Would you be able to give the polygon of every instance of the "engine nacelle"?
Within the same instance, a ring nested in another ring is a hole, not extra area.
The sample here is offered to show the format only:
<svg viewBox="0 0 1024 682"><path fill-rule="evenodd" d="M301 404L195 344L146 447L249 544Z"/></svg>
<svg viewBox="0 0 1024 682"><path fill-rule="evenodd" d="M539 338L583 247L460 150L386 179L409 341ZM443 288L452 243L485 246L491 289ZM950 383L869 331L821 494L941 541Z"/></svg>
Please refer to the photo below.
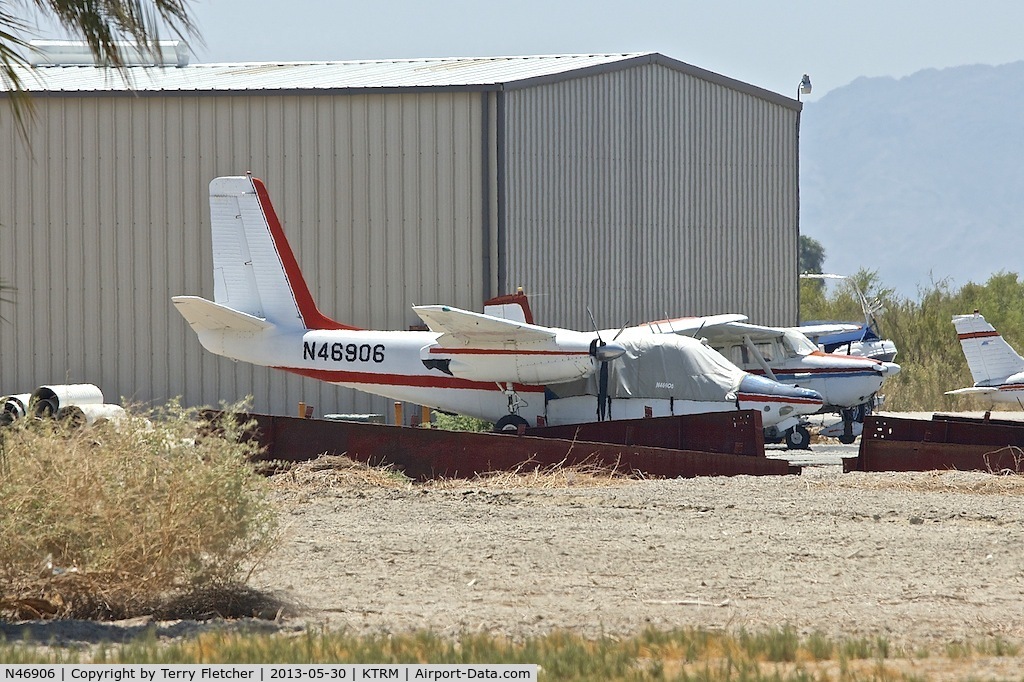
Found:
<svg viewBox="0 0 1024 682"><path fill-rule="evenodd" d="M533 385L555 384L570 381L588 376L594 372L595 366L593 358L586 352L527 351L523 352L492 351L477 349L452 349L429 345L420 355L426 367L441 371L455 377L469 380L504 383L509 382Z"/></svg>

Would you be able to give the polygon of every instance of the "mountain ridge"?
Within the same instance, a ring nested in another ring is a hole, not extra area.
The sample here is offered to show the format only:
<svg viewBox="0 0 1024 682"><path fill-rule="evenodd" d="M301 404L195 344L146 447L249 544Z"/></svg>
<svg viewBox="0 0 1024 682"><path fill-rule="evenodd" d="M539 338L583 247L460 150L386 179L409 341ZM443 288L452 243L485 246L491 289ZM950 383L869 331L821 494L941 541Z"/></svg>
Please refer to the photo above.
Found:
<svg viewBox="0 0 1024 682"><path fill-rule="evenodd" d="M998 271L1017 272L1024 241L1021 225L1024 208L1024 123L1019 114L1024 104L1024 61L995 66L973 65L919 71L903 78L861 77L805 106L801 116L800 153L801 233L819 241L826 249L825 270L849 275L862 267L877 271L881 284L910 299L940 280L958 288L970 281L983 282Z"/></svg>

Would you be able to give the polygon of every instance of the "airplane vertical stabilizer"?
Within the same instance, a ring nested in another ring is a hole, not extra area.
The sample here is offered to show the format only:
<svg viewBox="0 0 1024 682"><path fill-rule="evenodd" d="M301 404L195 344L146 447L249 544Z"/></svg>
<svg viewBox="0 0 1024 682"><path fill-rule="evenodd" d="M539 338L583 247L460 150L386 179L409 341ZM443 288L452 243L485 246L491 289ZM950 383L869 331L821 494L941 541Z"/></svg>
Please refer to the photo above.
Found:
<svg viewBox="0 0 1024 682"><path fill-rule="evenodd" d="M214 266L215 302L232 309L270 322L283 328L334 329L351 329L324 316L316 307L285 236L262 181L250 176L217 177L210 184L210 199Z"/></svg>
<svg viewBox="0 0 1024 682"><path fill-rule="evenodd" d="M968 315L959 315L952 317L955 327L976 386L986 386L997 385L1012 375L1024 370L1024 359L1013 349L984 317L978 313Z"/></svg>

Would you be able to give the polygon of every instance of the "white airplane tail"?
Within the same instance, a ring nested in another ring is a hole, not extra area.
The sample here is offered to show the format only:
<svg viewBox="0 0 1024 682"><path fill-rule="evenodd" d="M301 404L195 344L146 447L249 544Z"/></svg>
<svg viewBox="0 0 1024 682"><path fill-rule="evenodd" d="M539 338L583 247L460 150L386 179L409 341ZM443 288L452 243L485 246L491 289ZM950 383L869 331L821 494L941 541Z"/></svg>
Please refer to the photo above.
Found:
<svg viewBox="0 0 1024 682"><path fill-rule="evenodd" d="M1003 338L983 316L976 312L974 314L953 316L953 320L963 351L976 386L985 386L996 385L1012 375L1024 370L1024 360Z"/></svg>
<svg viewBox="0 0 1024 682"><path fill-rule="evenodd" d="M315 329L354 329L328 318L317 309L271 203L268 191L262 181L248 175L215 178L209 185L214 265L214 297L216 305L244 315L229 320L229 315L208 310L222 329L257 325L256 320L263 320L277 327Z"/></svg>

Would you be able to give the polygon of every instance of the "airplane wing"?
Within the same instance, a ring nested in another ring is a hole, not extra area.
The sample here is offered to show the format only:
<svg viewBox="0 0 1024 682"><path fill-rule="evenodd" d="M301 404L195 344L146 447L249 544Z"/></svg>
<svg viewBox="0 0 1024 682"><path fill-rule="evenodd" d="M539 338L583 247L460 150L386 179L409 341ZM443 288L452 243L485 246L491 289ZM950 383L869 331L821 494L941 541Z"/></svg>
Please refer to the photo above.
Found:
<svg viewBox="0 0 1024 682"><path fill-rule="evenodd" d="M998 387L970 387L948 391L943 394L947 395L987 395L1000 393Z"/></svg>
<svg viewBox="0 0 1024 682"><path fill-rule="evenodd" d="M790 328L811 338L853 331L857 331L862 329L862 325L850 323L819 323Z"/></svg>
<svg viewBox="0 0 1024 682"><path fill-rule="evenodd" d="M784 336L786 330L782 328L776 328L742 322L724 322L706 326L699 334L711 341L734 339L742 339L745 335L753 341L768 340Z"/></svg>
<svg viewBox="0 0 1024 682"><path fill-rule="evenodd" d="M519 344L553 342L556 335L555 329L495 317L442 305L430 305L428 306L413 306L413 309L431 331L443 334L436 340L441 347L477 346L503 346L510 343Z"/></svg>
<svg viewBox="0 0 1024 682"><path fill-rule="evenodd" d="M171 299L178 310L195 331L221 331L258 332L275 326L262 318L256 317L195 296L176 296Z"/></svg>
<svg viewBox="0 0 1024 682"><path fill-rule="evenodd" d="M680 335L695 336L705 338L712 342L740 339L747 335L752 341L767 340L782 337L785 333L785 329L762 326L744 322L747 318L741 315L718 315L701 318L692 318L700 321L696 323L688 321L681 325L672 325L676 327L670 332ZM670 333L669 329L664 323L662 327L652 326L648 328L655 333ZM646 327L636 327L637 330L642 330Z"/></svg>
<svg viewBox="0 0 1024 682"><path fill-rule="evenodd" d="M630 328L635 333L670 333L705 338L713 344L741 340L746 336L753 342L762 342L783 337L796 328L770 327L746 322L747 316L736 314L721 314L712 316L692 318L682 318L657 322Z"/></svg>
<svg viewBox="0 0 1024 682"><path fill-rule="evenodd" d="M703 330L711 326L734 322L741 322L747 320L747 316L739 314L721 314L712 316L694 317L683 317L647 322L627 329L624 331L644 331L652 333L673 333L681 335L692 335L700 331L703 336ZM602 330L602 337L615 335L619 330Z"/></svg>

